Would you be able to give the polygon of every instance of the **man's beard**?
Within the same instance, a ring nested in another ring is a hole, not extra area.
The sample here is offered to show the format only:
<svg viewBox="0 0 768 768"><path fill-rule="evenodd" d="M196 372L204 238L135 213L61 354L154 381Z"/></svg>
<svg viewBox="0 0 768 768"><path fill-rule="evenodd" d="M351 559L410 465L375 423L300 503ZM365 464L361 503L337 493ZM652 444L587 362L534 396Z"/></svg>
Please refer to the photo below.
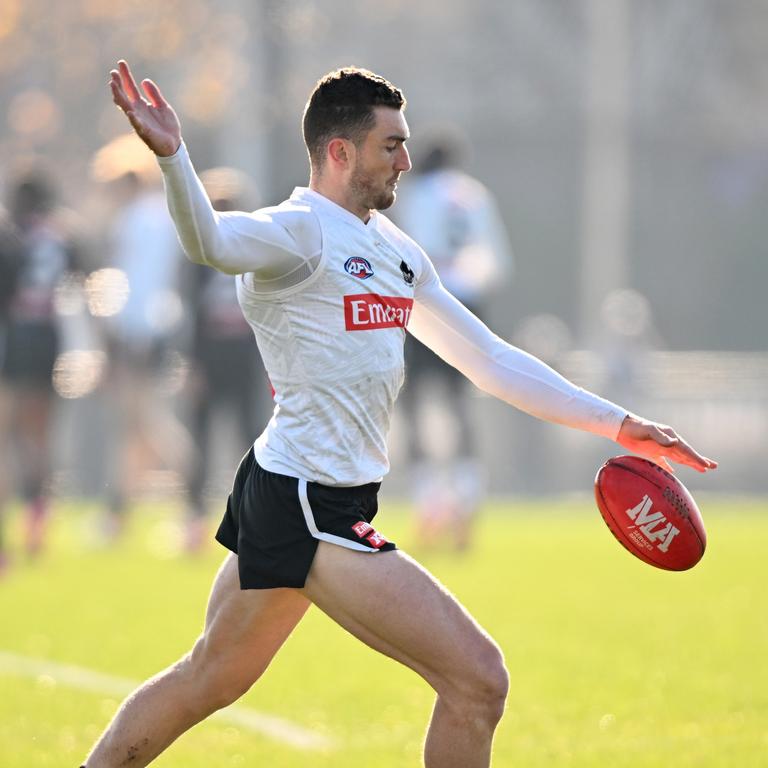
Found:
<svg viewBox="0 0 768 768"><path fill-rule="evenodd" d="M373 177L363 169L356 168L351 177L350 184L352 190L361 206L370 210L384 210L392 206L396 198L395 190L389 186L383 189L377 189Z"/></svg>

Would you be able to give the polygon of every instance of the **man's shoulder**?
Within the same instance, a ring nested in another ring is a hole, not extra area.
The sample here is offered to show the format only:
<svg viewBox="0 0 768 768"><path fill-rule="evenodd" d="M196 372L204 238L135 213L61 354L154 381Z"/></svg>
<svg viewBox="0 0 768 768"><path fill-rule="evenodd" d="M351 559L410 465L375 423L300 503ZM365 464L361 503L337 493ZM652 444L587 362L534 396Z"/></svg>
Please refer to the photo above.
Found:
<svg viewBox="0 0 768 768"><path fill-rule="evenodd" d="M422 248L417 242L398 226L388 217L381 212L377 212L377 227L380 233L395 246L411 251L416 252L421 256L425 253Z"/></svg>
<svg viewBox="0 0 768 768"><path fill-rule="evenodd" d="M261 215L269 217L276 221L285 222L291 222L295 221L300 223L307 219L315 219L316 215L307 201L298 199L291 197L277 204L261 208L253 212L256 215Z"/></svg>
<svg viewBox="0 0 768 768"><path fill-rule="evenodd" d="M378 230L384 237L401 255L408 267L412 269L416 276L417 284L429 279L434 273L434 269L427 254L419 244L387 217L378 212Z"/></svg>
<svg viewBox="0 0 768 768"><path fill-rule="evenodd" d="M279 204L262 208L253 212L253 216L263 221L267 221L291 234L295 240L300 242L312 239L319 235L320 227L317 216L307 201L298 200L290 197Z"/></svg>

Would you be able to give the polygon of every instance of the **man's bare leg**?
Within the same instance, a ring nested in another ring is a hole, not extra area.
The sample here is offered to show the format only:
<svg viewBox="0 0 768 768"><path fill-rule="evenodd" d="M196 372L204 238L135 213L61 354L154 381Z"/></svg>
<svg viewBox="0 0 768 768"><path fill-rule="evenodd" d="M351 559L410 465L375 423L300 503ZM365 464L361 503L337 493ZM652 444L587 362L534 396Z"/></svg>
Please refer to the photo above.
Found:
<svg viewBox="0 0 768 768"><path fill-rule="evenodd" d="M321 541L303 594L338 623L371 647L407 665L418 673L434 688L438 695L426 739L424 757L426 768L487 768L490 764L493 732L502 715L509 681L499 648L449 592L413 560L401 552L360 553Z"/></svg>
<svg viewBox="0 0 768 768"><path fill-rule="evenodd" d="M213 586L208 606L204 631L189 654L141 686L123 703L112 721L91 752L85 764L89 768L113 768L126 765L135 768L145 766L187 730L215 711L232 703L248 690L265 670L273 657L304 614L309 604L304 596L292 589L240 590L236 556L229 555L220 569Z"/></svg>

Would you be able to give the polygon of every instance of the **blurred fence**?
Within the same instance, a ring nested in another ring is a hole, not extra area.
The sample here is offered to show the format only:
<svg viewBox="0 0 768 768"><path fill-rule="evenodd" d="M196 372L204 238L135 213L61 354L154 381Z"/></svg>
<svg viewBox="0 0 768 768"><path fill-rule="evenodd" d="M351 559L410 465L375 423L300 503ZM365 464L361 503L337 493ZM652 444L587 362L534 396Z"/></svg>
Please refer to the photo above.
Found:
<svg viewBox="0 0 768 768"><path fill-rule="evenodd" d="M721 462L719 471L702 476L687 469L680 470L681 479L694 490L716 491L734 495L768 493L768 478L764 451L768 426L768 353L648 351L638 367L634 393L611 393L602 388L606 375L605 360L592 352L574 351L564 354L556 367L579 384L612 397L639 414L672 424L701 451ZM591 491L591 481L599 465L609 456L622 452L616 444L573 430L541 422L477 391L472 403L479 428L479 456L487 471L488 490L495 495L529 495ZM104 496L105 457L109 454L98 391L81 398L62 401L57 424L55 489L63 495ZM233 425L224 424L218 432L207 496L214 508L224 502L237 460L227 441ZM410 428L396 415L391 436L392 469L384 488L391 495L408 495L410 478L405 461L405 430ZM140 483L145 495L183 500L181 478L160 467L148 470ZM439 397L423 409L426 430L434 432L436 450L450 450L450 423L443 419ZM169 373L168 387L162 396L167 407L179 406L178 383Z"/></svg>
<svg viewBox="0 0 768 768"><path fill-rule="evenodd" d="M765 464L766 431L768 424L768 353L700 352L651 351L643 354L630 392L606 385L607 369L606 359L590 351L572 351L561 356L555 367L578 384L609 397L642 416L670 423L703 453L721 462L719 470L706 476L681 468L680 477L693 490L714 491L737 495L768 492L768 475ZM489 492L502 495L591 492L591 482L599 465L610 456L623 452L617 444L577 431L538 421L478 391L474 401L475 416L480 426L479 454L487 470ZM392 435L393 471L387 485L392 492L407 492L409 482L401 444L406 425L397 421ZM437 410L425 415L436 435L445 445L445 425Z"/></svg>

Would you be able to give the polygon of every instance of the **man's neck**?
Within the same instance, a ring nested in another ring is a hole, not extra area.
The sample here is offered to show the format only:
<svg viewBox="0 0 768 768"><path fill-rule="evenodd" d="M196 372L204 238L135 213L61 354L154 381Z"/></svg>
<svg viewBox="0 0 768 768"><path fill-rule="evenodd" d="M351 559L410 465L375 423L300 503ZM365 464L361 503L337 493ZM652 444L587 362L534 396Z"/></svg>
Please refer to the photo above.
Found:
<svg viewBox="0 0 768 768"><path fill-rule="evenodd" d="M317 177L312 173L308 186L311 190L325 197L346 210L350 212L362 220L366 225L370 219L372 211L366 208L361 208L355 205L347 191L335 185L327 182L321 177Z"/></svg>

